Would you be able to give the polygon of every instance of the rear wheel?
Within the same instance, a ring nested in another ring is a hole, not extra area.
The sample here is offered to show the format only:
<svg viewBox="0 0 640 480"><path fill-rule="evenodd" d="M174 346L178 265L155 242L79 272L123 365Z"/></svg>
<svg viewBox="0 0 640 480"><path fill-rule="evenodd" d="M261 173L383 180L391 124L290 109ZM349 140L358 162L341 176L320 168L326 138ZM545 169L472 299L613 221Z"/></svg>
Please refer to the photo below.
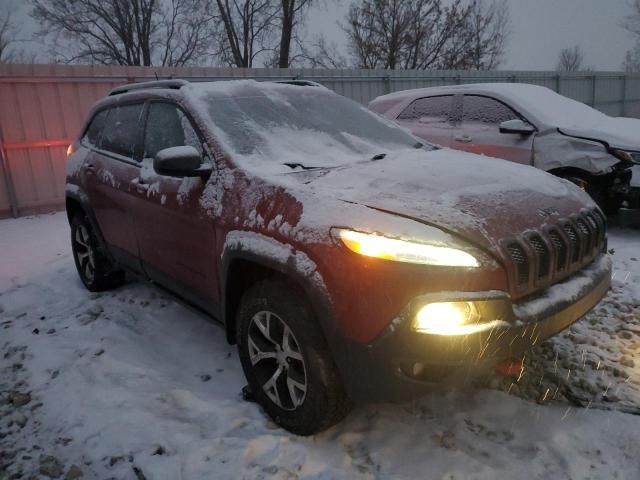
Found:
<svg viewBox="0 0 640 480"><path fill-rule="evenodd" d="M266 280L254 285L243 295L237 318L239 356L250 388L256 400L278 425L293 433L300 435L310 435L326 429L341 420L349 410L349 404L326 342L302 293L289 283L273 280Z"/></svg>
<svg viewBox="0 0 640 480"><path fill-rule="evenodd" d="M85 215L77 215L72 218L71 225L71 241L74 260L78 273L83 283L87 289L94 292L108 290L121 285L124 281L124 272L117 269L101 251L98 247L98 241L92 228L90 223Z"/></svg>

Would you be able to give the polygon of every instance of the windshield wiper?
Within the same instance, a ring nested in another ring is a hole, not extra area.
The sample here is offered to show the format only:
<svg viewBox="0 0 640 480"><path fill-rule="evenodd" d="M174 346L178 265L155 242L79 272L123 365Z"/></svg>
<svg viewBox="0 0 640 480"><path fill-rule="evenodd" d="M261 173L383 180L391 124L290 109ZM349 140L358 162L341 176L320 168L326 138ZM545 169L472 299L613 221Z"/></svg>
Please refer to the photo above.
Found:
<svg viewBox="0 0 640 480"><path fill-rule="evenodd" d="M312 170L326 168L328 167L310 166L306 166L300 163L290 162L288 162L283 164L293 169L300 168L304 170Z"/></svg>

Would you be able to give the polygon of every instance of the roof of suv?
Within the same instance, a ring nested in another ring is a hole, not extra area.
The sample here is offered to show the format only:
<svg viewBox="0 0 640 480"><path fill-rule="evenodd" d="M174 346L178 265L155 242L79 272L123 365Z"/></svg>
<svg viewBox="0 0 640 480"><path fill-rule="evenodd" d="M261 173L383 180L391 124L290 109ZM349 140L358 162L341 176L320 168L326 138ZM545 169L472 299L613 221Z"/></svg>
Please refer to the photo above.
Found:
<svg viewBox="0 0 640 480"><path fill-rule="evenodd" d="M178 90L185 86L190 84L192 82L182 79L166 79L164 80L159 80L127 84L116 87L111 90L108 95L113 96L134 91L144 90L161 89ZM297 79L285 79L281 80L268 81L271 83L275 83L306 87L319 87L323 85L313 81ZM240 79L231 82L234 83L248 79ZM199 83L212 83L216 81L210 81L208 82L196 82Z"/></svg>

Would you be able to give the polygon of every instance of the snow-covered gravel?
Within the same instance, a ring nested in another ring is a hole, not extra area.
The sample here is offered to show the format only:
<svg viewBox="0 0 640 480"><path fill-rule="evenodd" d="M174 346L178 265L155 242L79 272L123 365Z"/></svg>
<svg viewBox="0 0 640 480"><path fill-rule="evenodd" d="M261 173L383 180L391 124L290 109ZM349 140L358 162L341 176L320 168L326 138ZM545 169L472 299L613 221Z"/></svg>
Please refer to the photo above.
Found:
<svg viewBox="0 0 640 480"><path fill-rule="evenodd" d="M613 230L609 237L615 268L614 289L593 314L526 357L520 380L493 378L486 389L461 388L435 391L420 401L402 405L371 405L357 407L342 424L312 438L296 438L277 428L253 404L240 400L243 377L234 347L226 345L223 330L201 313L154 286L132 282L114 292L93 295L84 289L76 275L70 252L65 214L0 221L0 478L59 478L114 479L305 478L427 478L432 479L505 478L637 479L640 471L640 417L636 415L640 406L640 231Z"/></svg>

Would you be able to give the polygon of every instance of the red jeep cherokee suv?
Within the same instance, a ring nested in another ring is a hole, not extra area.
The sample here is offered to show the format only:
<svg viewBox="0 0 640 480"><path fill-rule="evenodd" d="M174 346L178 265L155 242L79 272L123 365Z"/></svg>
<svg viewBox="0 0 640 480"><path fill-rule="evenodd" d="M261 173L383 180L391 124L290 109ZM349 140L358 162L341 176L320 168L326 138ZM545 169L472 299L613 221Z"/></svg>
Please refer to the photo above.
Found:
<svg viewBox="0 0 640 480"><path fill-rule="evenodd" d="M265 82L245 81L198 83L172 80L122 86L97 103L79 139L69 147L66 199L75 262L82 281L92 292L120 286L126 271L145 277L204 309L223 324L229 342L236 343L251 393L279 425L297 434L313 434L339 421L354 401L402 400L421 394L433 381L488 367L519 354L572 324L597 304L610 286L611 263L606 253L605 217L588 196L575 185L536 169L427 145L361 106L311 82Z"/></svg>

